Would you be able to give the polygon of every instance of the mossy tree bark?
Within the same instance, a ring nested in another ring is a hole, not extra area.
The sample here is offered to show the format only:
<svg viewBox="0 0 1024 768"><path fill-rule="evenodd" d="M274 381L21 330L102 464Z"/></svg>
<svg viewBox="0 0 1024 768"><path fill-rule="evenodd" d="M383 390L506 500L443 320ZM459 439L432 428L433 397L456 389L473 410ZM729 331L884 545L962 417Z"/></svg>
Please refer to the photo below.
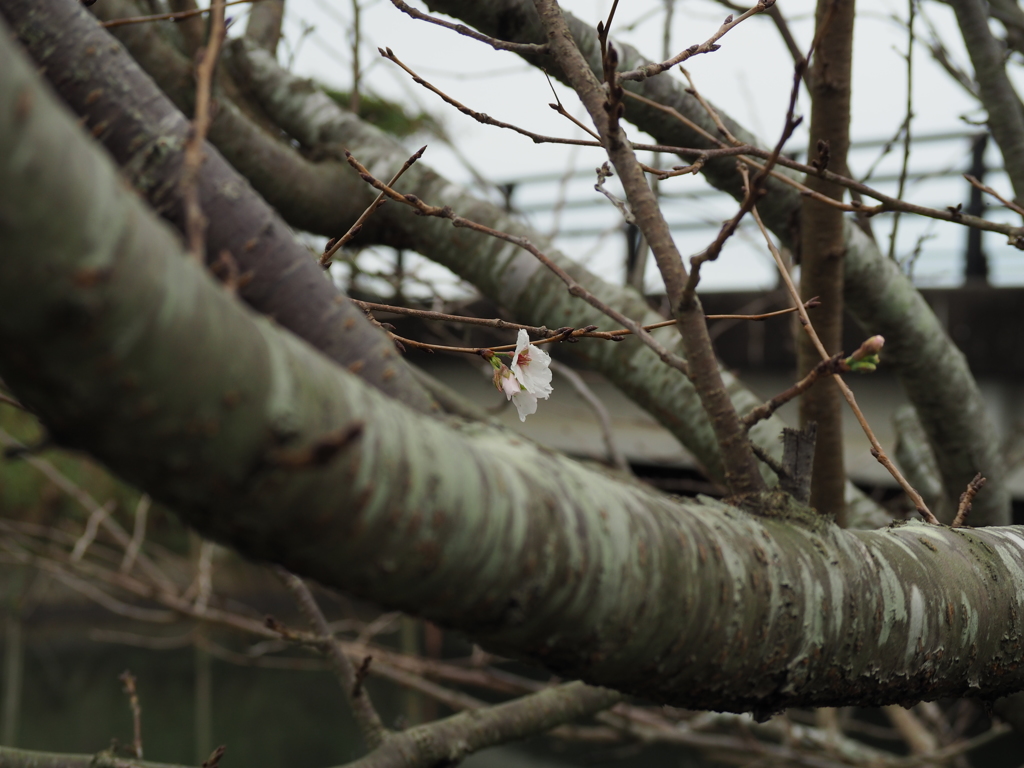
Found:
<svg viewBox="0 0 1024 768"><path fill-rule="evenodd" d="M63 445L87 451L167 504L199 529L255 558L270 560L359 596L462 630L486 646L543 664L555 672L693 709L769 710L792 705L878 704L975 692L993 696L1024 687L1024 532L1017 528L958 530L912 523L875 532L845 532L781 495L760 496L752 512L709 500L680 501L602 474L480 424L441 423L382 395L293 336L247 310L183 253L177 238L123 183L116 169L53 98L2 28L0 45L0 374ZM296 466L296 457L331 443L337 451L325 461Z"/></svg>
<svg viewBox="0 0 1024 768"><path fill-rule="evenodd" d="M211 264L229 260L243 276L237 291L245 301L324 352L339 364L357 370L370 383L414 408L429 413L437 408L382 330L373 326L327 279L307 249L296 240L290 228L213 146L207 144L199 182L200 200L208 220L206 250ZM90 131L106 145L133 184L181 232L184 228L181 188L182 150L190 130L190 123L129 57L78 3L11 0L0 7L67 103L86 118ZM242 119L230 120L230 108L217 119L220 134L236 130L245 123ZM271 174L277 169L266 153L258 153L253 160Z"/></svg>

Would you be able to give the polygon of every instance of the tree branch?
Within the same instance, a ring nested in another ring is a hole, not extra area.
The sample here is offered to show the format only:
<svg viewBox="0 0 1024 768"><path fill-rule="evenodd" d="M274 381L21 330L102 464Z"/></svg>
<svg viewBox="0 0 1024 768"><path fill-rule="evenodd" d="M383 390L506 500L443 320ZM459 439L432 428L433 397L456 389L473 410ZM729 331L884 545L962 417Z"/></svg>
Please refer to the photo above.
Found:
<svg viewBox="0 0 1024 768"><path fill-rule="evenodd" d="M620 693L606 689L591 687L575 682L550 688L498 705L464 712L445 719L414 727L392 736L377 750L357 761L347 764L344 768L430 768L434 766L458 764L465 756L487 747L522 739L606 709L624 698Z"/></svg>
<svg viewBox="0 0 1024 768"><path fill-rule="evenodd" d="M87 450L201 529L257 559L271 560L353 594L463 631L489 647L534 660L561 674L687 707L770 711L790 705L876 704L975 692L994 696L1024 687L1024 645L1006 642L1006 617L1024 613L1024 533L1019 529L953 529L910 523L876 532L843 532L780 495L757 498L758 516L708 499L679 501L604 475L480 425L456 429L387 399L269 322L252 316L193 263L40 82L34 66L19 58L5 28L0 35L0 157L22 157L26 162L0 164L0 247L0 371L2 378L62 444ZM264 461L273 449L304 446L356 422L366 424L361 436L325 465L288 469ZM226 408L220 394L236 388L242 397ZM206 420L196 429L180 429L199 414Z"/></svg>
<svg viewBox="0 0 1024 768"><path fill-rule="evenodd" d="M561 285L529 255L495 247L493 241L466 232L453 241L437 220L401 214L401 207L383 207L364 229L363 236L371 242L404 243L464 277L521 321L579 328L606 323L603 316L566 294ZM404 148L379 131L338 108L328 98L280 68L270 57L236 42L229 64L240 83L249 88L269 114L300 142L310 147L327 141L346 146L366 159L375 158L372 166L381 175L391 172L408 155ZM613 345L574 345L573 352L606 377L674 434L717 482L724 478L716 438L694 389L688 380L660 363L656 356L638 348L636 341ZM423 199L442 199L455 209L473 211L476 219L492 228L525 238L532 243L546 244L546 238L511 217L499 207L468 194L418 162L403 179L403 190ZM547 244L543 251L582 286L625 315L651 325L660 320L637 292L606 283ZM733 376L723 369L722 376L735 407L743 413L761 402ZM856 508L860 520L870 518L882 525L888 517L849 483L847 504ZM781 421L773 419L753 427L752 437L780 452ZM667 329L651 333L667 348L678 352L681 345L678 333ZM316 199L304 197L309 207L319 205ZM246 162L244 153L235 162Z"/></svg>
<svg viewBox="0 0 1024 768"><path fill-rule="evenodd" d="M1005 484L1006 472L997 446L990 436L996 432L966 361L908 278L862 230L846 222L844 303L867 335L883 334L888 342L887 366L894 370L919 413L941 469L944 485L951 489L963 489L979 470L989 481L974 503L976 524L1007 524L1010 520L1010 496ZM624 83L624 87L683 115L690 124L677 120L665 111L639 103L630 105L625 117L664 145L714 148L716 144L706 137L718 135L714 123L694 96L670 78L651 78L640 83ZM525 43L545 39L531 0L504 0L499 11L494 3L477 3L464 0L428 0L428 6L463 20L486 33L500 26L507 37ZM766 225L791 249L799 236L800 194L774 177L766 182L766 194L757 203ZM726 158L710 158L701 169L710 184L741 200L744 194L733 162ZM596 30L568 14L564 14L576 41L587 57L593 73L603 72ZM761 146L756 138L721 111L716 110L731 134L743 143ZM617 43L621 66L635 68L649 61L630 46ZM533 63L542 63L553 77L564 79L564 74L548 59L525 57Z"/></svg>
<svg viewBox="0 0 1024 768"><path fill-rule="evenodd" d="M285 6L285 0L261 0L252 6L244 35L272 55L276 55L278 44L282 35L282 28Z"/></svg>
<svg viewBox="0 0 1024 768"><path fill-rule="evenodd" d="M373 706L365 687L335 638L309 589L300 578L281 568L277 568L278 576L292 594L300 609L316 636L321 639L321 646L338 680L364 740L372 752L391 737Z"/></svg>
<svg viewBox="0 0 1024 768"><path fill-rule="evenodd" d="M1024 204L1024 107L1005 70L1006 52L990 31L986 4L977 0L948 0L954 12L975 71L974 75L979 87L979 97L988 115L987 122L990 130L1003 155L1005 168L1013 187L1016 202Z"/></svg>
<svg viewBox="0 0 1024 768"><path fill-rule="evenodd" d="M352 368L373 385L419 410L430 411L434 406L387 338L337 291L294 237L290 229L213 147L206 143L202 150L205 158L198 172L198 201L210 222L206 235L206 249L212 260L225 251L251 279L238 289L240 296L258 311L271 317L342 365ZM110 45L110 36L77 4L47 0L12 0L0 10L16 27L23 41L68 104L83 116L149 202L183 233L186 227L179 176L184 173L183 147L191 130L187 121L120 45ZM213 136L229 111L223 103L210 131ZM225 127L237 137L236 123ZM105 3L106 12L116 12L118 8ZM261 163L268 159L265 153L257 153Z"/></svg>
<svg viewBox="0 0 1024 768"><path fill-rule="evenodd" d="M623 185L637 224L653 253L664 281L674 317L677 321L689 367L689 375L714 428L724 463L726 485L735 493L757 492L765 487L744 429L725 389L714 354L700 302L692 292L686 292L686 270L658 204L632 149L621 130L618 121L622 105L615 73L616 56L610 48L605 65L609 92L605 92L573 41L560 9L555 0L534 0L545 29L550 51L589 113Z"/></svg>
<svg viewBox="0 0 1024 768"><path fill-rule="evenodd" d="M829 167L847 176L847 156L850 140L850 106L855 0L818 0L816 8L815 39L810 78L811 110L808 162L820 170ZM842 352L845 237L843 212L810 197L802 200L799 257L800 265L800 301L817 295L823 302L815 317L816 339L801 333L797 340L798 369L801 376L808 375L825 357ZM800 419L802 426L814 422L818 427L811 487L811 507L834 514L840 526L845 524L844 491L840 480L845 474L841 393L837 381L825 380L800 400ZM846 190L810 174L804 183L822 196L842 201ZM822 346L829 355L818 355Z"/></svg>

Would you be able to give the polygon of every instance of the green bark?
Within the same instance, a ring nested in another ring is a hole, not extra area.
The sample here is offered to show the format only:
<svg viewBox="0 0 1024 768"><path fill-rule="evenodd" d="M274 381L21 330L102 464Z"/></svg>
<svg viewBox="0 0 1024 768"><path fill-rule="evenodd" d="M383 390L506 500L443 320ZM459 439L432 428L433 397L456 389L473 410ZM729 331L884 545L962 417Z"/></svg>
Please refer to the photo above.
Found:
<svg viewBox="0 0 1024 768"><path fill-rule="evenodd" d="M974 503L975 524L1007 524L1010 520L1010 496L1005 484L1005 467L993 435L997 433L964 358L909 280L864 233L847 223L844 296L846 307L867 335L881 334L886 337L885 365L896 372L911 402L916 406L936 455L953 503L977 471L990 479ZM544 37L530 0L495 0L485 3L462 0L428 0L428 7L454 16L489 35L516 42L543 42ZM799 240L800 194L774 179L757 207L768 227L789 247ZM664 112L627 100L625 118L663 144L691 147L710 147L709 141ZM624 87L673 108L714 136L718 134L704 110L678 81L664 75L639 82L625 82ZM731 161L708 162L702 171L711 184L741 200L740 180ZM596 73L601 71L597 32L568 13L564 14L574 37ZM634 47L616 42L622 70L635 69L649 62ZM720 110L716 110L734 136L753 145L761 142ZM546 58L542 63L552 76L563 78L554 63Z"/></svg>
<svg viewBox="0 0 1024 768"><path fill-rule="evenodd" d="M1024 529L954 530L911 523L874 532L844 532L781 496L751 498L759 514L705 499L682 501L609 477L483 425L442 423L390 400L230 297L181 250L176 238L120 180L117 170L54 100L0 28L0 375L65 446L83 449L175 509L195 527L255 558L270 560L360 597L463 631L488 647L537 662L558 673L692 709L769 710L794 705L874 704L973 693L992 696L1024 688ZM358 426L362 431L320 462L296 466L296 456Z"/></svg>

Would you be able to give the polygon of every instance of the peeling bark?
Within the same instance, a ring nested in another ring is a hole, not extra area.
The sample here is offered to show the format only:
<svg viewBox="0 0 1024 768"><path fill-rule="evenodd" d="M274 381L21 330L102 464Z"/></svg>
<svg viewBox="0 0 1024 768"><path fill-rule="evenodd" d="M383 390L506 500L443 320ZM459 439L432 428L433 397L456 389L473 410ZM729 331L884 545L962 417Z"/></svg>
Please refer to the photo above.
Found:
<svg viewBox="0 0 1024 768"><path fill-rule="evenodd" d="M340 365L351 367L374 386L419 410L431 411L434 404L387 338L327 280L308 250L297 242L288 226L253 190L246 180L227 164L214 147L207 145L199 181L201 205L208 219L206 251L214 263L225 250L248 280L238 290L244 301L315 346ZM163 216L182 232L184 221L179 181L183 160L182 150L190 130L189 122L161 92L120 45L113 44L111 38L79 4L47 0L9 0L0 8L63 99L86 120L86 126L109 150L133 184Z"/></svg>
<svg viewBox="0 0 1024 768"><path fill-rule="evenodd" d="M972 693L991 697L1024 688L1024 529L950 529L913 522L874 532L843 532L781 494L749 497L758 514L706 499L680 501L611 477L482 425L443 424L387 398L225 294L182 250L175 236L123 184L112 164L82 133L0 29L0 320L0 375L64 445L88 451L210 536L381 605L418 613L495 649L540 663L555 672L687 708L772 711L781 707L889 703ZM323 463L296 468L279 459L358 425L362 433Z"/></svg>
<svg viewBox="0 0 1024 768"><path fill-rule="evenodd" d="M993 479L976 498L974 512L976 524L1007 524L1010 520L1010 496L1005 484L1005 468L983 400L964 358L909 280L864 232L846 222L845 306L868 335L881 334L886 337L885 365L895 371L921 418L940 465L945 486L953 496L952 503L977 471ZM456 17L484 33L515 42L543 42L544 37L530 0L494 0L484 3L461 0L427 0L428 7ZM800 194L773 179L757 208L768 227L790 248L799 237ZM707 140L668 114L627 100L625 118L664 144L692 147L709 147ZM626 82L624 87L674 109L715 136L717 131L701 106L678 82L664 75L638 83ZM701 171L712 185L742 200L738 176L731 161L709 161ZM601 72L597 32L568 13L564 14L574 37L595 73ZM634 47L616 42L622 69L635 69L649 62ZM718 113L729 129L742 142L761 145L757 138L718 109ZM543 63L552 76L565 79L548 57Z"/></svg>

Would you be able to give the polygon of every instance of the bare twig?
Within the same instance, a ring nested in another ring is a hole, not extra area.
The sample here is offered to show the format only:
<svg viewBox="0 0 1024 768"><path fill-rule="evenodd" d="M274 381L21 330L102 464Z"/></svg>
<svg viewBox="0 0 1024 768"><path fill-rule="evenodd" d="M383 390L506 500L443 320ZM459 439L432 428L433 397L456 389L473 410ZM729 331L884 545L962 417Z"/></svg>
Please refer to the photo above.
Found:
<svg viewBox="0 0 1024 768"><path fill-rule="evenodd" d="M203 146L211 121L211 96L213 75L219 56L220 49L225 33L224 0L211 0L210 11L210 30L206 47L201 49L196 69L195 114L191 131L183 152L183 166L180 184L185 216L186 237L189 253L200 262L205 261L205 236L207 221L199 200L199 174L204 158Z"/></svg>
<svg viewBox="0 0 1024 768"><path fill-rule="evenodd" d="M991 195L1007 208L1024 217L1024 208L1018 204L1005 198L992 188L982 183L975 177L970 174L964 174L964 178L973 186L985 193Z"/></svg>
<svg viewBox="0 0 1024 768"><path fill-rule="evenodd" d="M912 204L884 194L856 180L828 170L797 162L782 155L776 158L777 165L807 174L813 174L878 201L880 205L868 206L855 202L844 203L815 192L799 181L772 169L770 176L804 194L841 210L860 213L868 217L896 210L987 231L991 231L1006 235L1011 245L1024 249L1024 227L986 220L982 217L966 214L954 207L938 209ZM624 95L670 115L722 149L741 150L737 158L752 169L763 170L764 165L754 158L767 159L771 157L771 152L752 145L729 147L722 140L708 132L674 109L627 90ZM681 155L699 155L718 151L693 148L671 148L659 145L657 151L674 152ZM635 145L636 148L647 148L646 145Z"/></svg>
<svg viewBox="0 0 1024 768"><path fill-rule="evenodd" d="M783 129L774 149L751 183L748 174L743 174L745 183L744 198L737 213L723 225L713 242L701 253L690 258L691 268L684 290L684 300L693 295L699 282L702 263L717 260L725 243L736 231L741 220L755 205L762 193L761 189L781 155L782 149L800 123L802 118L794 116L803 72L814 50L816 40L811 46L805 59L797 61L794 67L793 81ZM741 143L729 131L715 109L705 100L693 86L689 73L683 70L691 85L689 92L695 96L715 123L721 133L734 145ZM738 163L738 168L745 172L745 167Z"/></svg>
<svg viewBox="0 0 1024 768"><path fill-rule="evenodd" d="M594 189L605 197L618 209L624 220L628 224L636 225L636 221L626 202L620 199L604 188L604 182L609 178L615 176L610 168L608 162L604 162L600 167L596 169L597 181L594 186Z"/></svg>
<svg viewBox="0 0 1024 768"><path fill-rule="evenodd" d="M208 13L213 10L212 3L210 8L196 8L191 10L142 16L128 17L101 22L100 27L111 28L140 23L168 20L177 21ZM260 2L260 0L232 0L223 3L224 7L242 4Z"/></svg>
<svg viewBox="0 0 1024 768"><path fill-rule="evenodd" d="M27 455L23 460L38 470L66 494L71 497L91 515L101 508L100 504L86 491L74 483L50 462L35 456ZM158 568L144 553L139 553L137 560L140 568L153 582L159 590L174 595L178 593L177 585ZM110 516L103 516L100 524L123 547L129 547L131 539L121 526ZM0 445L13 447L23 445L2 429L0 429Z"/></svg>
<svg viewBox="0 0 1024 768"><path fill-rule="evenodd" d="M329 244L319 260L320 265L326 267L331 261L336 252L348 243L358 234L366 220L386 201L385 194L381 192L343 236ZM426 144L405 161L403 165L389 181L389 186L393 185L417 160L421 158L426 148Z"/></svg>
<svg viewBox="0 0 1024 768"><path fill-rule="evenodd" d="M225 745L217 746L210 755L202 764L202 768L218 768L220 762L226 751Z"/></svg>
<svg viewBox="0 0 1024 768"><path fill-rule="evenodd" d="M741 420L745 428L749 429L757 423L772 416L778 408L806 392L822 375L834 374L842 369L842 355L838 354L830 358L823 360L802 379L786 390L748 412Z"/></svg>
<svg viewBox="0 0 1024 768"><path fill-rule="evenodd" d="M951 527L955 528L962 527L967 516L970 513L974 496L979 492L986 482L986 478L981 475L981 473L977 473L974 478L970 481L965 491L960 497L958 510L954 519Z"/></svg>
<svg viewBox="0 0 1024 768"><path fill-rule="evenodd" d="M899 200L904 196L912 146L913 92L913 58L915 37L914 30L917 0L908 0L908 46L905 58L906 63L907 83L906 109L903 125L903 154L896 196ZM890 233L889 258L895 260L897 237L901 212L895 211L893 217L892 228Z"/></svg>
<svg viewBox="0 0 1024 768"><path fill-rule="evenodd" d="M415 19L425 21L440 26L489 45L496 50L504 50L527 55L545 54L548 46L540 44L515 43L501 40L482 34L464 25L448 22L425 14L409 6L401 0L391 0L392 4L398 9Z"/></svg>
<svg viewBox="0 0 1024 768"><path fill-rule="evenodd" d="M119 677L124 686L124 692L129 696L129 702L132 714L133 726L133 753L136 758L143 759L143 748L141 728L141 708L137 692L135 676L129 671L125 670Z"/></svg>
<svg viewBox="0 0 1024 768"><path fill-rule="evenodd" d="M101 524L104 519L108 517L115 507L115 502L109 499L104 505L91 513L83 533L76 543L69 558L74 562L81 560L94 540Z"/></svg>
<svg viewBox="0 0 1024 768"><path fill-rule="evenodd" d="M129 573L134 565L142 546L145 536L148 512L151 505L151 500L148 494L144 494L139 498L135 511L132 537L129 544L125 549L124 557L120 567L121 573Z"/></svg>
<svg viewBox="0 0 1024 768"><path fill-rule="evenodd" d="M393 62L410 75L414 82L428 89L457 110L483 124L510 130L530 138L536 143L555 143L586 146L600 146L595 140L558 138L539 134L496 119L487 114L476 111L458 101L445 93L420 76L396 56L390 48L378 48L381 56Z"/></svg>
<svg viewBox="0 0 1024 768"><path fill-rule="evenodd" d="M661 73L679 64L696 55L717 51L720 47L717 43L725 34L748 18L764 11L774 5L775 0L762 0L738 17L728 16L716 33L703 43L693 45L671 58L659 63L648 64L633 70L619 73L619 79L626 81L641 81L647 78Z"/></svg>
<svg viewBox="0 0 1024 768"><path fill-rule="evenodd" d="M548 339L570 340L580 338L590 338L610 340L617 340L633 333L629 328L607 331L600 331L591 326L575 329L564 327L557 329L550 329L545 326L531 326L507 321L497 318L484 318L448 314L440 312L348 299L365 310L388 312L431 320L476 325L494 328L515 330L520 329L526 330L533 336L540 336L541 340L532 342L536 344L544 343ZM708 321L719 320L762 321L794 313L798 310L792 306L784 309L758 314L711 314L705 316ZM666 320L661 322L641 326L647 331L675 325L675 320ZM803 305L810 309L821 304L817 299L811 299ZM492 350L498 351L506 347L491 347ZM514 344L507 347L514 348Z"/></svg>
<svg viewBox="0 0 1024 768"><path fill-rule="evenodd" d="M499 231L456 215L450 207L430 206L414 195L402 195L373 176L359 161L346 151L347 160L360 174L361 178L394 200L414 208L423 215L434 216L450 220L453 226L467 228L509 242L529 252L564 282L570 294L585 301L627 328L658 355L663 362L688 376L687 362L666 349L637 323L603 302L576 282L569 274L525 238Z"/></svg>
<svg viewBox="0 0 1024 768"><path fill-rule="evenodd" d="M833 377L854 413L872 447L870 452L889 472L909 497L922 517L929 523L938 525L939 523L920 495L903 476L888 457L857 404L855 396L838 373L834 373ZM778 250L775 246L757 211L756 206L750 211L761 231L794 303L800 304L799 292L793 282ZM806 312L801 306L799 313L801 323L824 361L831 358L817 336Z"/></svg>
<svg viewBox="0 0 1024 768"><path fill-rule="evenodd" d="M388 733L350 662L331 632L324 616L308 588L300 578L278 567L277 572L279 577L292 594L302 612L320 641L333 669L369 749L374 750L387 740Z"/></svg>

